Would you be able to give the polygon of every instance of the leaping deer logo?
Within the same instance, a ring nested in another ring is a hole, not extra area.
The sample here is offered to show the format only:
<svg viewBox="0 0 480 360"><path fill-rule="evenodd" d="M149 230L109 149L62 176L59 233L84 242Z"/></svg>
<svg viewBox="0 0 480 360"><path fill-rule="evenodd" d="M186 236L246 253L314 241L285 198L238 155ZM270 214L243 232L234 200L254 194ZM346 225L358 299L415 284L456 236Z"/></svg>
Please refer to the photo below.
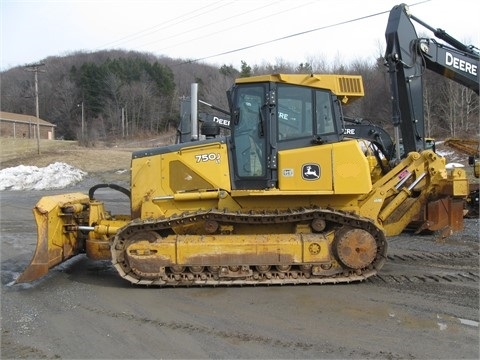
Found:
<svg viewBox="0 0 480 360"><path fill-rule="evenodd" d="M320 178L320 168L318 164L304 164L302 167L302 175L303 179L308 180L316 180Z"/></svg>

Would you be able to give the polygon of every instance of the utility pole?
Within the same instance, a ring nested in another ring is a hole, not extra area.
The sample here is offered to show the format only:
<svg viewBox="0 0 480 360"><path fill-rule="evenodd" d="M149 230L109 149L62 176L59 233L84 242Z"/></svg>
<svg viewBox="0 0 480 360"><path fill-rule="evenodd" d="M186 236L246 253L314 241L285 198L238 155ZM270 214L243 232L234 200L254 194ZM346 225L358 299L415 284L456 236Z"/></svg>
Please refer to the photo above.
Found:
<svg viewBox="0 0 480 360"><path fill-rule="evenodd" d="M36 107L37 129L37 151L39 155L40 153L40 130L39 113L39 109L38 88L38 71L45 72L38 69L46 64L42 63L37 63L35 64L27 65L26 68L27 71L30 71L35 73L35 97Z"/></svg>
<svg viewBox="0 0 480 360"><path fill-rule="evenodd" d="M84 112L84 103L82 100L81 104L77 104L77 107L81 106L81 141L83 144L85 137L85 129Z"/></svg>
<svg viewBox="0 0 480 360"><path fill-rule="evenodd" d="M122 132L122 138L125 138L125 109L126 108L122 107L121 112L121 116Z"/></svg>

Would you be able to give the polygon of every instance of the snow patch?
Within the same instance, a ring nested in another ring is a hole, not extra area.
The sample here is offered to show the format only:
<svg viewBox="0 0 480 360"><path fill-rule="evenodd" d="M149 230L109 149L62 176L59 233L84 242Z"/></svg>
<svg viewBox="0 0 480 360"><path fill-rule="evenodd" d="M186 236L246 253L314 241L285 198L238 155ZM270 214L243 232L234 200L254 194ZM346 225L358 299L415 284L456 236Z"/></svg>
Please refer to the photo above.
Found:
<svg viewBox="0 0 480 360"><path fill-rule="evenodd" d="M68 164L60 162L57 162L42 168L31 166L20 165L16 167L7 168L0 171L0 191L7 190L40 190L61 189L80 182L87 174L87 173Z"/></svg>
<svg viewBox="0 0 480 360"><path fill-rule="evenodd" d="M455 154L455 152L451 150L436 150L436 153L439 155L443 157L447 157L447 159L450 155L451 156Z"/></svg>
<svg viewBox="0 0 480 360"><path fill-rule="evenodd" d="M459 163L452 163L454 162L446 164L445 168L448 169L460 168L464 168L465 166L463 164Z"/></svg>
<svg viewBox="0 0 480 360"><path fill-rule="evenodd" d="M440 330L442 330L442 331L447 329L447 324L439 322L437 324Z"/></svg>
<svg viewBox="0 0 480 360"><path fill-rule="evenodd" d="M473 320L458 318L459 319L461 324L469 325L470 326L475 327L479 327L479 322Z"/></svg>

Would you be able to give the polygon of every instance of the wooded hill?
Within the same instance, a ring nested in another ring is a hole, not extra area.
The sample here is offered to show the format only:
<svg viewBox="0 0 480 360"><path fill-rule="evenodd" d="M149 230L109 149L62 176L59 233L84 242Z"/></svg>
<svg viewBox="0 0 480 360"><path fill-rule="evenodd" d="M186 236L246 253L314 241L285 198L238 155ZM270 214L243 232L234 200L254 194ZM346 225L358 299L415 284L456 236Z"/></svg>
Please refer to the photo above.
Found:
<svg viewBox="0 0 480 360"><path fill-rule="evenodd" d="M199 99L228 110L226 93L236 77L274 73L329 73L362 75L365 88L365 97L344 109L345 115L362 118L391 131L391 106L388 74L381 58L373 65L363 62L330 65L320 59L313 59L309 63L293 64L277 60L276 64L248 64L242 61L236 68L232 65L215 66L132 51L113 50L93 52L78 52L62 57L50 57L43 60L38 75L39 112L41 118L57 125L56 138L81 140L85 145L100 140L112 141L122 138L136 138L155 135L176 128L179 120L180 98L190 96L190 83L199 83ZM476 137L479 133L479 98L474 92L428 70L424 77L424 88L426 135L438 138L453 137ZM1 73L1 111L35 115L35 96L34 75L23 67L17 67ZM83 102L85 128L83 138L81 132L81 110ZM200 106L199 110L213 111Z"/></svg>

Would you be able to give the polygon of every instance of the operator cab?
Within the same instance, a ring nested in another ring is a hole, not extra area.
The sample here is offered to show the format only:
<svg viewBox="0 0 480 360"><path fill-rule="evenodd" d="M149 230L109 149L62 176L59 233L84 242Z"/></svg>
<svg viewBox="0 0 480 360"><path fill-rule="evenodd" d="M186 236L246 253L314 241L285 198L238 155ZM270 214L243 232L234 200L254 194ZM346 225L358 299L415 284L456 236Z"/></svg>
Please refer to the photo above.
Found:
<svg viewBox="0 0 480 360"><path fill-rule="evenodd" d="M232 116L231 131L231 156L233 161L232 188L239 189L264 189L277 187L277 159L278 151L314 146L341 141L343 137L343 128L340 101L330 88L339 75L286 75L278 74L239 79L229 92L230 107ZM327 77L331 82L320 81L320 76L324 81Z"/></svg>

